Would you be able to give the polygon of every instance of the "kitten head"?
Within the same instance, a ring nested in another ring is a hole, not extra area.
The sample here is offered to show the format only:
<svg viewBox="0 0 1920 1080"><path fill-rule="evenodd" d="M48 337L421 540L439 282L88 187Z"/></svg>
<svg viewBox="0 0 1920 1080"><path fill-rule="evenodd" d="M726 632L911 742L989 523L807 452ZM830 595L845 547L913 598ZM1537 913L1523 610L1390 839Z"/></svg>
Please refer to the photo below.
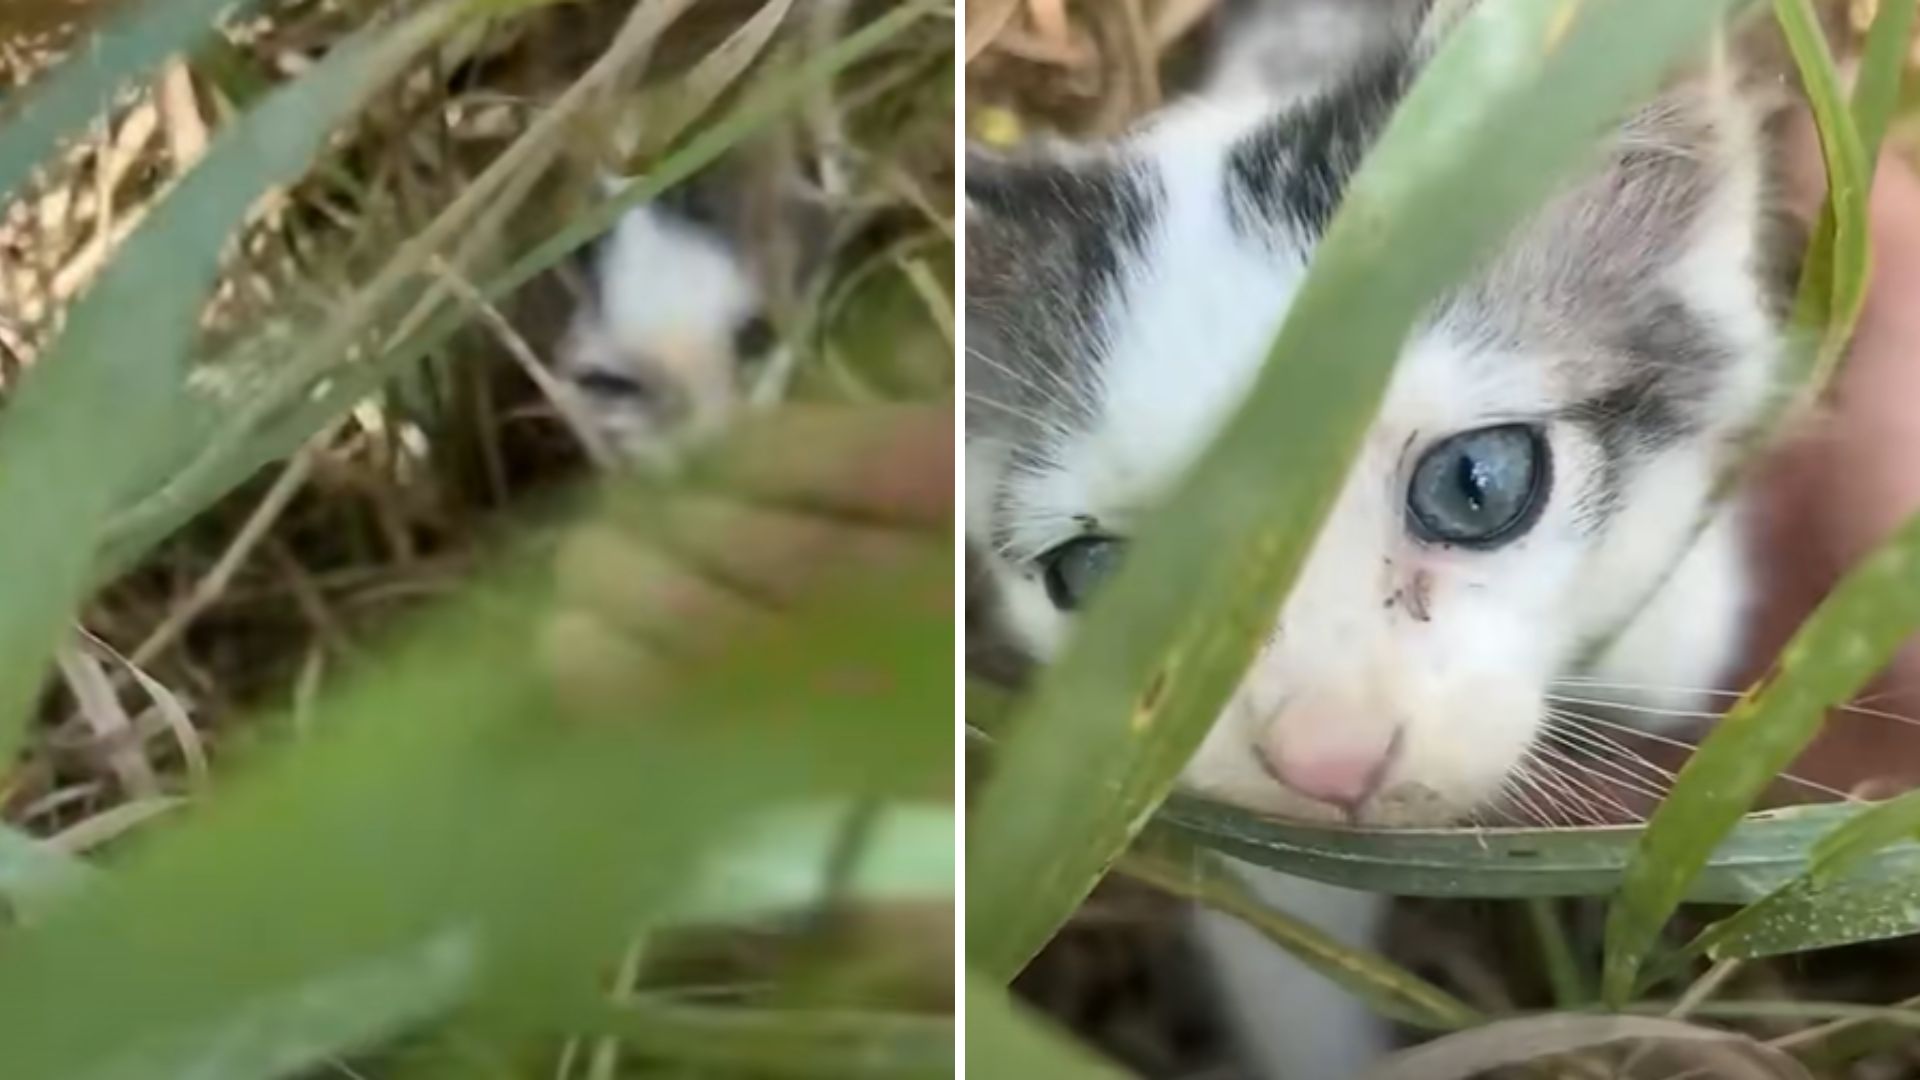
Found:
<svg viewBox="0 0 1920 1080"><path fill-rule="evenodd" d="M629 458L656 464L672 461L681 449L719 432L753 394L754 385L780 367L781 344L769 314L778 287L813 271L814 257L799 267L774 266L770 253L793 233L818 223L783 203L773 237L758 227L757 205L724 180L702 177L627 213L588 255L588 289L560 346L557 366L570 395L607 445Z"/></svg>
<svg viewBox="0 0 1920 1080"><path fill-rule="evenodd" d="M1689 540L1716 470L1763 403L1777 346L1773 279L1762 256L1763 186L1755 118L1729 84L1709 78L1673 91L1634 114L1598 158L1415 326L1377 420L1269 638L1184 776L1188 785L1247 806L1295 816L1422 824L1450 820L1496 797L1542 729L1548 684L1646 595ZM969 534L990 569L1004 627L1038 658L1054 653L1142 520L1192 464L1246 393L1350 177L1410 81L1415 61L1407 51L1385 54L1327 92L1300 100L1210 100L1173 110L1118 144L970 161L967 282ZM1679 672L1706 686L1733 646L1734 596L1724 589L1716 602L1681 612ZM1273 469L1312 461L1319 450L1273 432Z"/></svg>

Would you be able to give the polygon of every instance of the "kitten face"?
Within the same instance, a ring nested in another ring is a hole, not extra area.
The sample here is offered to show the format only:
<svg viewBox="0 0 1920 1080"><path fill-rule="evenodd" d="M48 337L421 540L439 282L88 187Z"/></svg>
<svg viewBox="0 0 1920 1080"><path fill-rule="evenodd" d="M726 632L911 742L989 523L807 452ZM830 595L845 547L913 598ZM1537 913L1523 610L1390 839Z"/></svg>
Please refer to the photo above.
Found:
<svg viewBox="0 0 1920 1080"><path fill-rule="evenodd" d="M1777 345L1760 239L1762 190L1754 123L1731 92L1693 85L1637 113L1596 166L1520 229L1474 278L1437 304L1410 337L1374 428L1261 653L1183 776L1191 787L1257 809L1298 817L1437 824L1494 800L1542 730L1548 686L1589 642L1626 616L1685 547L1727 446L1761 406ZM1124 542L1208 444L1248 389L1346 183L1410 78L1411 60L1390 56L1319 98L1212 101L1175 110L1120 144L968 165L968 528L990 569L1005 627L1038 658L1050 657L1071 634L1074 610L1124 556ZM1735 644L1739 577L1722 569L1702 603L1659 605L1668 624L1626 653L1655 655L1661 683L1707 687ZM1312 461L1317 449L1273 433L1273 469Z"/></svg>
<svg viewBox="0 0 1920 1080"><path fill-rule="evenodd" d="M779 343L765 313L766 298L750 265L720 224L684 210L677 202L640 205L625 215L600 246L592 271L589 301L578 310L561 347L558 366L578 404L610 446L629 457L649 462L669 461L680 447L719 431L743 403L746 380L764 367Z"/></svg>

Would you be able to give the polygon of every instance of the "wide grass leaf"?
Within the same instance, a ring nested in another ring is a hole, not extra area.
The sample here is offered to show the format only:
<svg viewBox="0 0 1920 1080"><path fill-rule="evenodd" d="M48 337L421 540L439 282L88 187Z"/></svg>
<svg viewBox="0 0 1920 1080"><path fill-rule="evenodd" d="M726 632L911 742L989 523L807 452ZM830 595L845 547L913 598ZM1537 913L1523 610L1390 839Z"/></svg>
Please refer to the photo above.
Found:
<svg viewBox="0 0 1920 1080"><path fill-rule="evenodd" d="M1369 830L1301 824L1263 817L1237 808L1175 794L1154 822L1242 860L1333 885L1394 895L1481 899L1609 895L1619 887L1641 839L1642 827L1415 829ZM1817 848L1836 830L1864 812L1854 805L1827 804L1786 808L1749 815L1716 846L1710 859L1689 885L1685 899L1700 903L1741 904L1754 902L1802 874ZM1899 858L1898 852L1880 851L1869 859L1870 866Z"/></svg>
<svg viewBox="0 0 1920 1080"><path fill-rule="evenodd" d="M797 602L764 632L740 635L636 710L632 704L572 705L533 648L551 611L544 587L504 581L473 595L316 712L312 738L234 780L187 822L148 837L101 887L87 889L7 939L8 962L0 967L0 1032L10 1075L247 1077L278 1073L379 1037L462 1003L483 1010L493 1030L554 1030L599 1016L595 972L649 914L684 909L696 870L773 807L812 805L851 793L882 799L913 796L949 773L952 610L916 599L946 592L952 555L934 544L921 556Z"/></svg>
<svg viewBox="0 0 1920 1080"><path fill-rule="evenodd" d="M1811 345L1801 352L1804 370L1784 383L1813 395L1825 387L1839 365L1864 302L1870 263L1867 200L1873 169L1853 112L1848 105L1831 51L1810 0L1775 0L1775 13L1802 79L1818 127L1829 190L1807 254L1793 314L1794 326L1807 335ZM1871 109L1877 111L1880 99L1875 95Z"/></svg>
<svg viewBox="0 0 1920 1080"><path fill-rule="evenodd" d="M1822 837L1813 847L1804 873L1732 916L1709 927L1689 947L1688 952L1703 951L1715 959L1755 957L1900 936L1920 931L1920 903L1914 886L1920 866L1920 791L1910 793L1860 811Z"/></svg>
<svg viewBox="0 0 1920 1080"><path fill-rule="evenodd" d="M1377 1013L1420 1028L1451 1030L1483 1023L1485 1018L1476 1010L1427 981L1376 954L1347 946L1315 927L1262 905L1213 853L1200 851L1168 837L1159 837L1150 843L1144 840L1120 860L1120 871L1165 891L1239 919L1363 1001Z"/></svg>
<svg viewBox="0 0 1920 1080"><path fill-rule="evenodd" d="M148 217L69 315L66 331L26 376L0 423L0 579L8 583L6 603L0 606L0 752L11 752L41 685L42 673L60 633L90 585L94 538L152 456L167 451L189 413L186 379L204 298L216 277L220 250L258 196L271 185L292 179L305 169L329 131L449 24L455 9L441 5L400 24L366 32L343 42L308 74L281 90L222 134L198 167Z"/></svg>
<svg viewBox="0 0 1920 1080"><path fill-rule="evenodd" d="M1479 6L1461 22L1412 91L1350 186L1249 399L1169 503L1149 521L1117 577L1097 596L1066 655L1045 676L1001 753L969 831L969 959L983 973L1010 979L1068 916L1160 803L1264 638L1371 421L1400 347L1416 318L1554 187L1611 120L1653 89L1675 61L1703 40L1735 2L1516 0ZM1298 450L1284 470L1272 467L1275 431Z"/></svg>
<svg viewBox="0 0 1920 1080"><path fill-rule="evenodd" d="M1901 101L1907 54L1920 5L1900 2L1882 2L1870 28L1855 86L1851 110L1866 162L1877 162L1881 146Z"/></svg>
<svg viewBox="0 0 1920 1080"><path fill-rule="evenodd" d="M1814 878L1830 878L1849 871L1869 856L1895 844L1920 840L1920 792L1909 792L1865 810L1836 828L1815 846L1807 873Z"/></svg>
<svg viewBox="0 0 1920 1080"><path fill-rule="evenodd" d="M1920 931L1920 902L1915 883L1920 880L1920 858L1911 852L1882 875L1849 876L1836 879L1799 878L1701 934L1684 952L1703 952L1715 961L1772 956L1905 936Z"/></svg>
<svg viewBox="0 0 1920 1080"><path fill-rule="evenodd" d="M1828 710L1842 704L1883 667L1920 622L1920 516L1913 517L1863 563L1845 577L1789 642L1766 677L1745 693L1682 768L1669 794L1652 816L1609 912L1603 990L1605 999L1616 1006L1631 997L1636 977L1667 921L1714 850L1756 798L1816 736Z"/></svg>
<svg viewBox="0 0 1920 1080"><path fill-rule="evenodd" d="M756 1011L738 1008L693 1006L645 1002L608 1012L598 1027L601 1033L615 1035L651 1057L667 1058L690 1067L706 1067L700 1075L821 1080L930 1080L954 1077L955 1028L950 1018L851 1011L824 1014L794 1009Z"/></svg>

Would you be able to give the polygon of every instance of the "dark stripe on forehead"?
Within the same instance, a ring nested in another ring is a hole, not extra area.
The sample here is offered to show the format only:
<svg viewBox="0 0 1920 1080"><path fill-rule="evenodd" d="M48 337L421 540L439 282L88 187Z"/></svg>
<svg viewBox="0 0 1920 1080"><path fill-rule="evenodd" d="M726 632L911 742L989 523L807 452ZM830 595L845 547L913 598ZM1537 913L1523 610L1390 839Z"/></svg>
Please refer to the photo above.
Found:
<svg viewBox="0 0 1920 1080"><path fill-rule="evenodd" d="M967 180L968 201L984 215L986 227L1029 242L1033 247L1001 253L1017 260L1023 257L1049 258L1052 270L1077 278L1075 293L1084 300L1094 300L1117 281L1123 257L1137 255L1144 249L1159 208L1160 188L1150 173L1126 162L1106 159L1082 162L1033 161L992 164L970 158Z"/></svg>
<svg viewBox="0 0 1920 1080"><path fill-rule="evenodd" d="M1709 399L1734 357L1732 349L1699 314L1691 310L1672 292L1663 290L1650 297L1634 318L1617 329L1606 344L1617 372L1604 388L1564 410L1565 419L1588 428L1605 457L1600 489L1590 507L1600 523L1610 516L1621 499L1626 478L1636 460L1662 451L1701 431Z"/></svg>
<svg viewBox="0 0 1920 1080"><path fill-rule="evenodd" d="M1411 75L1411 59L1398 51L1378 57L1320 97L1279 114L1239 141L1229 153L1225 179L1226 197L1235 229L1248 237L1267 239L1278 231L1310 242L1320 239L1344 196L1346 186L1404 94Z"/></svg>
<svg viewBox="0 0 1920 1080"><path fill-rule="evenodd" d="M968 197L966 306L969 398L995 403L967 411L968 434L988 434L1021 448L1047 429L1072 428L1088 420L1092 377L1107 350L1108 311L1123 303L1124 267L1145 257L1165 195L1158 174L1143 164L1112 157L1006 161L970 157L967 180ZM1023 423L1019 417L1039 418L1044 423Z"/></svg>
<svg viewBox="0 0 1920 1080"><path fill-rule="evenodd" d="M1616 330L1610 342L1619 371L1610 386L1573 407L1569 416L1592 427L1597 438L1612 451L1659 450L1699 430L1705 403L1733 355L1730 347L1705 321L1670 292L1662 291L1645 304L1636 317Z"/></svg>

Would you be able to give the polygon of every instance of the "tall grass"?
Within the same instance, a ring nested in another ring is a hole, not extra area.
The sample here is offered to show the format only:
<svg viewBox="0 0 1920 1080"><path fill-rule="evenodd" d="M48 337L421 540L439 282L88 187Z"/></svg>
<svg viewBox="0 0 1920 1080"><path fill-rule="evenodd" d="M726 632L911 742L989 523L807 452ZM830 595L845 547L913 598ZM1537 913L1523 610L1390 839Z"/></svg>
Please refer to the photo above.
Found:
<svg viewBox="0 0 1920 1080"><path fill-rule="evenodd" d="M0 888L16 918L0 932L0 1074L21 1077L383 1075L736 1075L917 1077L951 1075L952 1037L942 940L951 917L951 411L936 385L922 403L820 406L763 420L671 482L610 481L506 532L452 596L359 642L347 671L296 690L292 707L222 719L252 739L227 741L199 783L167 772L152 803L173 808L90 860L20 831L0 831ZM612 223L622 206L668 189L750 137L885 76L880 102L938 76L952 40L949 14L928 3L860 5L820 52L799 55L786 3L761 5L756 46L707 67L706 100L674 99L679 136L650 151L621 200L535 227L531 242L509 226L577 131L563 91L467 191L331 306L294 312L298 334L243 334L214 357L202 324L215 283L234 271L232 243L259 204L313 168L343 170L336 137L400 88L540 13L535 2L444 0L361 17L360 29L219 122L199 163L161 194L9 394L0 429L0 742L37 747L48 661L92 596L279 459L303 453L282 477L302 482L334 432L365 419L449 346L476 315L443 275L472 275L487 302L500 301ZM214 4L129 3L28 92L0 125L0 190L22 183L96 123L98 110L166 58L213 34ZM903 260L886 279L921 283L918 307L880 319L823 321L799 347L806 365L832 346L920 352L951 323L950 281ZM676 6L643 0L601 73L609 87L638 76ZM865 111L846 107L854 154L883 144ZM270 494L254 513L265 529L285 503ZM910 233L940 233L942 201ZM855 157L863 177L887 163Z"/></svg>
<svg viewBox="0 0 1920 1080"><path fill-rule="evenodd" d="M1197 844L1313 878L1405 896L1611 896L1603 988L1607 1007L1629 1010L1659 979L1690 974L1700 953L1725 961L1911 933L1920 925L1909 899L1916 883L1908 804L1828 807L1743 818L1767 784L1816 731L1827 708L1846 702L1920 624L1913 524L1845 581L1692 759L1646 827L1378 834L1288 826L1168 793L1266 632L1342 479L1415 314L1537 203L1608 122L1748 4L1518 1L1477 6L1425 72L1353 182L1253 392L1183 485L1147 523L1125 567L1093 603L1067 652L1005 723L968 835L968 964L979 977L1006 982L1045 944L1111 867L1236 913L1388 1014L1432 1027L1474 1027L1477 1019L1386 960L1345 951L1283 917L1263 917L1213 874L1166 870L1198 859ZM1883 4L1850 106L1811 6L1802 0L1774 5L1814 104L1833 185L1800 295L1799 401L1819 393L1838 362L1866 293L1868 162L1885 132L1913 15L1909 5ZM1540 1054L1573 1052L1622 1038L1674 1036L1630 1025L1542 1027ZM1662 945L1678 905L1689 898L1746 905L1691 943ZM1271 432L1280 430L1316 449L1278 473L1271 465ZM1490 1068L1487 1038L1469 1031L1448 1045ZM1682 995L1690 1003L1710 995L1724 970ZM1409 1059L1405 1076L1436 1068L1439 1056ZM1127 854L1143 831L1157 840L1145 853ZM1558 971L1570 994L1586 972ZM1502 1039L1526 1041L1525 1028L1501 1026Z"/></svg>

